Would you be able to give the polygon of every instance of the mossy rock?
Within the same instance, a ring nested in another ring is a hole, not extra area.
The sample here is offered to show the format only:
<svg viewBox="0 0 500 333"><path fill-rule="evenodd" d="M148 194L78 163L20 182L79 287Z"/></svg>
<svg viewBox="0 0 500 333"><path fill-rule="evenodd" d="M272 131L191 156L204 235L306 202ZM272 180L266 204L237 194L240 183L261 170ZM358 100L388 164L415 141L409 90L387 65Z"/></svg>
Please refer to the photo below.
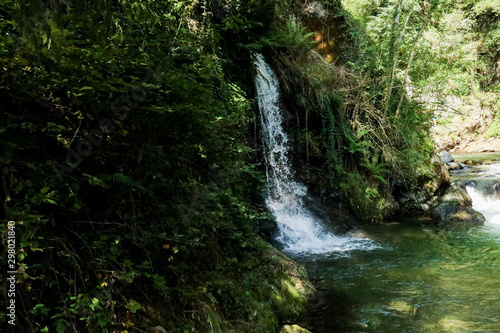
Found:
<svg viewBox="0 0 500 333"><path fill-rule="evenodd" d="M430 216L441 225L451 224L470 225L482 225L486 218L480 213L476 211L472 208L472 200L463 185L455 183L446 189L443 195L438 198L430 209Z"/></svg>
<svg viewBox="0 0 500 333"><path fill-rule="evenodd" d="M298 315L303 312L311 301L316 299L317 295L315 288L308 278L307 273L304 267L294 262L282 252L272 246L268 245L264 255L264 260L268 260L278 266L282 276L279 285L275 285L273 295L271 295L273 303L279 311L281 319L290 319Z"/></svg>
<svg viewBox="0 0 500 333"><path fill-rule="evenodd" d="M396 195L396 199L399 205L399 212L404 215L411 216L415 214L423 214L429 211L430 206L432 206L433 198L440 188L449 186L450 182L450 174L448 170L448 166L442 162L440 156L434 153L431 159L431 175L427 178L423 178L420 182L420 187L407 189Z"/></svg>

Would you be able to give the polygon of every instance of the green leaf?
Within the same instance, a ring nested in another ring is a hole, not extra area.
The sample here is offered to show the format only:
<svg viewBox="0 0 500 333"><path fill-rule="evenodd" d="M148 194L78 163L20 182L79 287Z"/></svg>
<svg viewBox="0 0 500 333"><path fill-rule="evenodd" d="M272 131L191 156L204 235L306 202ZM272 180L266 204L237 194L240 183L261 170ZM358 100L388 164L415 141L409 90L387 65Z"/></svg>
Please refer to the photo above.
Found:
<svg viewBox="0 0 500 333"><path fill-rule="evenodd" d="M47 314L49 313L50 309L43 304L39 303L34 306L32 311L36 314L48 315Z"/></svg>
<svg viewBox="0 0 500 333"><path fill-rule="evenodd" d="M104 318L103 317L99 317L97 320L99 326L102 328L106 327L108 325L108 321Z"/></svg>
<svg viewBox="0 0 500 333"><path fill-rule="evenodd" d="M89 308L93 310L94 311L101 308L99 299L94 297L94 298L91 299L91 304L89 304Z"/></svg>
<svg viewBox="0 0 500 333"><path fill-rule="evenodd" d="M70 327L70 323L66 320L61 318L62 319L58 319L55 324L56 328L56 332L58 333L62 333L66 332L66 330ZM48 333L48 330L47 331Z"/></svg>
<svg viewBox="0 0 500 333"><path fill-rule="evenodd" d="M131 313L135 313L142 308L142 305L133 299L131 299L127 302L126 307L129 311L130 310Z"/></svg>

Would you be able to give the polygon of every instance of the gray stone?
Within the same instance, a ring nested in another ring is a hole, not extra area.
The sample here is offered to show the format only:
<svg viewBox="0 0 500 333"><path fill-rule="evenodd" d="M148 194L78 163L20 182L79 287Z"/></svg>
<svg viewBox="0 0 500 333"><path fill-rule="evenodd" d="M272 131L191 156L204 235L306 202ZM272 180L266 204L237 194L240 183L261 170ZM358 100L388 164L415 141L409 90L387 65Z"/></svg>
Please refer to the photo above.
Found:
<svg viewBox="0 0 500 333"><path fill-rule="evenodd" d="M454 158L453 157L450 153L445 150L444 150L440 152L440 157L442 162L445 163L449 163L454 162Z"/></svg>
<svg viewBox="0 0 500 333"><path fill-rule="evenodd" d="M431 159L432 167L432 176L424 181L419 188L413 188L404 190L396 194L397 203L399 204L399 213L410 216L417 214L422 214L428 212L430 206L435 194L439 188L447 186L450 184L450 176L447 165L442 162L440 156L434 152Z"/></svg>
<svg viewBox="0 0 500 333"><path fill-rule="evenodd" d="M500 198L500 182L498 182L493 185L492 184L493 196L495 198Z"/></svg>
<svg viewBox="0 0 500 333"><path fill-rule="evenodd" d="M445 193L436 200L430 209L430 216L439 223L437 224L441 224L482 225L486 218L480 213L472 209L472 200L468 194L464 186L459 184L454 183L446 189Z"/></svg>

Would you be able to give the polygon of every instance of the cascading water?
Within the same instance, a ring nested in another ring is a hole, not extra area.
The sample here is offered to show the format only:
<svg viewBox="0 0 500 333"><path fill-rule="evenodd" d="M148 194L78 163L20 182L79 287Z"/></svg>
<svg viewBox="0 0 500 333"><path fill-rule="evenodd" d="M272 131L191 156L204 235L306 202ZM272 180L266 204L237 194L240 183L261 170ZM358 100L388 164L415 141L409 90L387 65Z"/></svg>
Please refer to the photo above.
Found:
<svg viewBox="0 0 500 333"><path fill-rule="evenodd" d="M491 164L465 167L464 169L452 172L453 178L465 184L468 192L472 200L474 209L482 213L486 219L486 223L496 225L500 227L500 163L493 163Z"/></svg>
<svg viewBox="0 0 500 333"><path fill-rule="evenodd" d="M289 158L290 153L289 139L282 126L283 118L279 102L280 98L277 79L272 70L258 53L255 57L255 65L257 69L257 74L255 81L261 120L263 148L266 166L266 172L269 192L266 202L269 209L276 219L280 233L277 240L284 245L286 250L293 252L324 253L349 250L358 247L360 243L359 239L348 237L339 237L325 231L321 226L320 221L305 207L303 198L307 193L307 187L295 181ZM369 241L365 240L365 244Z"/></svg>
<svg viewBox="0 0 500 333"><path fill-rule="evenodd" d="M481 212L485 216L487 223L495 224L500 226L500 198L492 196L486 196L478 190L472 186L467 186L467 190L473 202L473 208L477 211Z"/></svg>
<svg viewBox="0 0 500 333"><path fill-rule="evenodd" d="M500 164L485 165L472 168L472 172L476 175L475 180L471 181L467 187L467 190L473 202L473 208L484 215L487 223L495 224L500 226Z"/></svg>

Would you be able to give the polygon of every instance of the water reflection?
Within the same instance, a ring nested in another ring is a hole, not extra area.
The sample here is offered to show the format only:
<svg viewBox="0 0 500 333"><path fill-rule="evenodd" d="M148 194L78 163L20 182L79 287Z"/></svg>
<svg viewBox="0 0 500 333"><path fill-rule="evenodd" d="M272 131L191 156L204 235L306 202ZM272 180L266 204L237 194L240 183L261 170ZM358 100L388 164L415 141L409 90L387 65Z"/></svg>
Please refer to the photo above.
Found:
<svg viewBox="0 0 500 333"><path fill-rule="evenodd" d="M498 332L500 307L499 277L500 273L500 236L486 233L480 227L473 230L444 230L403 224L375 227L367 231L377 243L386 243L385 247L369 251L354 251L348 256L334 258L322 257L303 263L314 278L330 304L325 307L331 315L349 314L343 319L322 319L308 325L315 332ZM327 291L334 289L335 293Z"/></svg>

